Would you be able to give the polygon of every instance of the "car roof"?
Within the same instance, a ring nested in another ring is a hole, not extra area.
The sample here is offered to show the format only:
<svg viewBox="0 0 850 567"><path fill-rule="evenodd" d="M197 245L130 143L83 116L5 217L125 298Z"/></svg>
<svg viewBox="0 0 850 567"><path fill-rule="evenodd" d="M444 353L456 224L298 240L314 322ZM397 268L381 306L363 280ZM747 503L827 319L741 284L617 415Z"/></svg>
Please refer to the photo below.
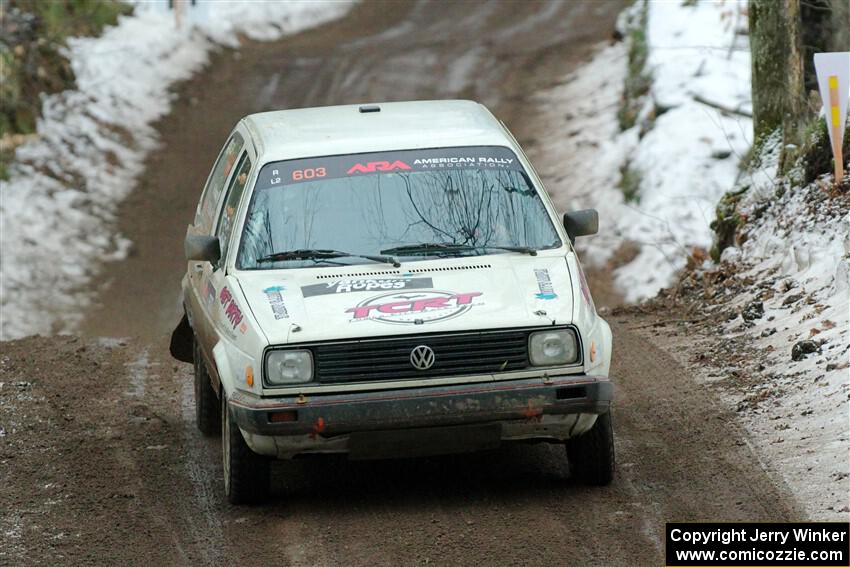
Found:
<svg viewBox="0 0 850 567"><path fill-rule="evenodd" d="M500 122L482 105L476 102L463 100L395 102L321 107L266 112L249 115L242 120L252 138L261 163L308 157L409 149L459 146L494 145L514 147L513 141Z"/></svg>

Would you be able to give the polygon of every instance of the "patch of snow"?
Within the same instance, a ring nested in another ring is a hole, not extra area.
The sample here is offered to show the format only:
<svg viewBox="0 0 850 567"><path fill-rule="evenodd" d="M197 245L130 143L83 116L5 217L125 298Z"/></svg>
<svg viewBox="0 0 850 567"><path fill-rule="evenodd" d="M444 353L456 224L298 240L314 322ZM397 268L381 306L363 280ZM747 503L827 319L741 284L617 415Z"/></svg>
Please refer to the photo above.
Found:
<svg viewBox="0 0 850 567"><path fill-rule="evenodd" d="M742 326L739 318L728 323L726 331L731 338L747 337L757 350L766 354L759 361L766 366L764 387L777 395L742 416L755 435L757 447L773 462L782 464L776 468L795 493L812 520L850 520L850 351L850 210L848 197L828 197L832 177L828 175L804 187L794 187L778 176L778 137L766 143L759 169L740 181L749 185L738 212L750 216L744 245L724 255L724 261L735 262L756 285L732 298L730 305L740 310L753 301L762 301L764 315ZM795 344L808 340L815 351L793 360L791 351ZM775 199L777 188L785 191L781 198Z"/></svg>
<svg viewBox="0 0 850 567"><path fill-rule="evenodd" d="M144 398L148 379L148 371L151 366L148 349L144 348L139 356L131 362L124 365L128 370L128 375L130 383L126 393L127 396L139 398ZM158 367L158 364L153 365Z"/></svg>
<svg viewBox="0 0 850 567"><path fill-rule="evenodd" d="M614 272L616 288L630 302L653 296L672 282L693 248L709 248L712 242L711 222L718 199L733 185L738 174L738 164L751 142L751 119L719 110L702 101L745 112L749 109L750 58L746 37L736 32L746 25L744 0L730 2L701 2L689 7L677 2L648 2L648 70L653 74L652 88L641 116L657 115L649 130L641 123L621 133L616 116L626 76L627 55L625 45L607 46L593 60L568 78L566 83L540 95L539 102L547 108L548 120L563 123L568 118L571 132L553 144L550 154L558 157L545 161L546 173L556 183L548 188L563 211L592 206L600 211L600 236L578 241L586 262L597 265L606 264L625 241L637 245L637 256ZM637 200L628 202L619 188L625 171L639 180Z"/></svg>
<svg viewBox="0 0 850 567"><path fill-rule="evenodd" d="M72 330L81 320L91 299L85 288L103 262L125 258L131 243L112 230L117 204L129 194L143 169L145 156L158 144L154 123L169 112L172 98L171 87L205 67L211 51L222 45L237 46L240 33L254 39L271 40L343 16L352 5L352 1L296 2L201 2L193 25L176 29L174 16L153 3L138 3L134 15L120 18L116 26L105 30L101 37L69 39L67 53L76 77L77 89L43 97L43 115L37 124L37 138L17 148L9 179L0 189L0 312L0 339Z"/></svg>
<svg viewBox="0 0 850 567"><path fill-rule="evenodd" d="M542 122L562 135L545 140L545 149L538 154L535 166L543 178L548 179L547 190L559 210L564 211L594 207L600 212L600 232L591 238L577 241L586 252L589 240L593 240L593 253L583 255L583 261L596 265L603 264L612 256L623 240L618 215L628 210L624 202L623 193L616 188L621 178L620 168L638 143L637 129L620 132L617 115L626 75L627 50L623 43L600 47L592 60L567 77L562 84L535 96L535 103L542 113Z"/></svg>
<svg viewBox="0 0 850 567"><path fill-rule="evenodd" d="M683 6L681 2L650 2L648 6L647 36L648 48L648 65L652 74L652 96L656 104L665 108L674 108L691 103L695 95L725 107L745 111L751 110L750 53L746 37L736 33L747 29L746 1L724 2L696 2L691 6Z"/></svg>

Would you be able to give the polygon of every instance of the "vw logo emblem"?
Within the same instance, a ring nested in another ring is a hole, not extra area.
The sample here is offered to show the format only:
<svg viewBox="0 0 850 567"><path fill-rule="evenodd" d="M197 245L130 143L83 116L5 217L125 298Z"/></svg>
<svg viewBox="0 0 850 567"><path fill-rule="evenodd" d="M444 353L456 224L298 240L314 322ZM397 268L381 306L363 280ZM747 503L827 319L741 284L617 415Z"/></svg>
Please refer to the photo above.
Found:
<svg viewBox="0 0 850 567"><path fill-rule="evenodd" d="M435 352L428 346L424 345L420 345L411 350L410 357L410 362L413 367L419 370L426 370L432 367L435 361Z"/></svg>

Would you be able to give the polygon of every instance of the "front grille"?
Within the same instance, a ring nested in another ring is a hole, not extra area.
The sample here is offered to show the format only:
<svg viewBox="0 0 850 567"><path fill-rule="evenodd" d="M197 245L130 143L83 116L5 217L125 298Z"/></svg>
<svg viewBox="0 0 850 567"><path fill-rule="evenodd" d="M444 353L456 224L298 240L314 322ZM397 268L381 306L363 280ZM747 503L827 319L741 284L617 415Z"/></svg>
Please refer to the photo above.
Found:
<svg viewBox="0 0 850 567"><path fill-rule="evenodd" d="M445 376L483 374L521 370L530 366L528 355L528 335L536 329L520 329L423 335L305 345L312 350L315 363L315 380L321 383L332 383L422 378ZM411 365L410 358L411 350L420 345L428 345L435 353L434 365L426 370L418 370Z"/></svg>

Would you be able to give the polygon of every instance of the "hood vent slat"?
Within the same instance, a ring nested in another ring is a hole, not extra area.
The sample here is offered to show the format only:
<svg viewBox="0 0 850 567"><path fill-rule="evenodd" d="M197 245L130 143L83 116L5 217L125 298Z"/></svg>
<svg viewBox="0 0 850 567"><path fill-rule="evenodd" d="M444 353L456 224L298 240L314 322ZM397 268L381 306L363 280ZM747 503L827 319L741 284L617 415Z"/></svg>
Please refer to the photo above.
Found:
<svg viewBox="0 0 850 567"><path fill-rule="evenodd" d="M403 272L400 270L386 270L382 271L363 272L342 274L329 274L317 275L315 279L328 279L355 278L379 276L400 276ZM490 269L492 265L486 264L478 264L476 265L452 266L448 266L429 268L415 268L407 270L403 273L411 273L415 274L435 272L460 271L486 269Z"/></svg>

